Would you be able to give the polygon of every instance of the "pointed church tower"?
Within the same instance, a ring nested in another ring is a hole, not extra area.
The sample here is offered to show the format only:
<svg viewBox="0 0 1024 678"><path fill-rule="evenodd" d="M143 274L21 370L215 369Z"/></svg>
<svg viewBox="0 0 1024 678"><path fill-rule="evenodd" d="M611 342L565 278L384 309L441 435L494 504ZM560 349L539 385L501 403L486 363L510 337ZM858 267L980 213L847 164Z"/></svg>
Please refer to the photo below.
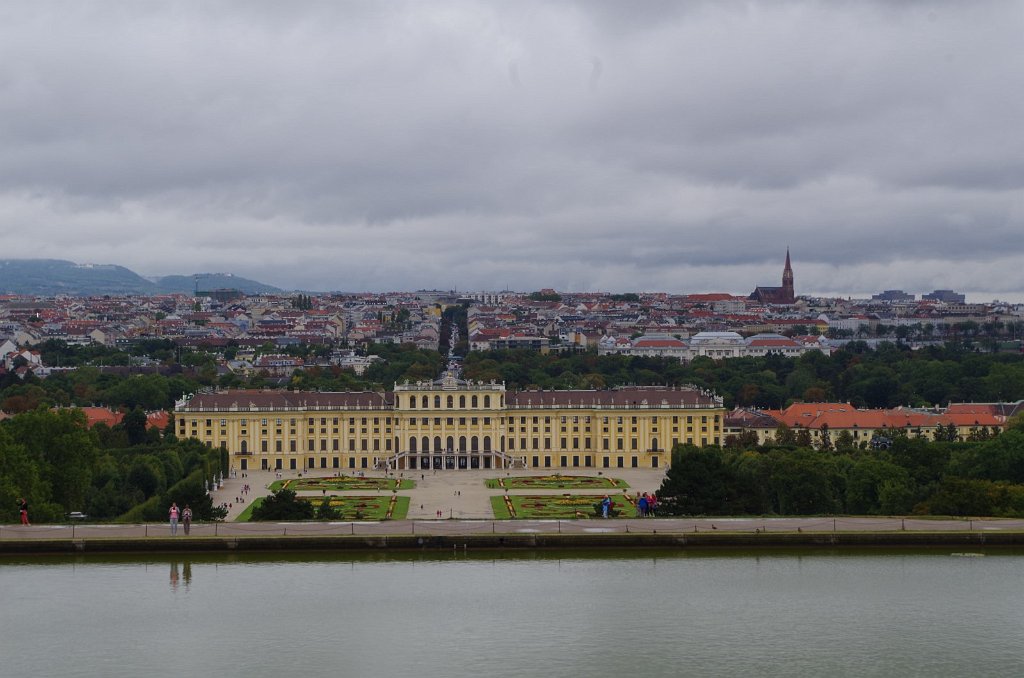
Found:
<svg viewBox="0 0 1024 678"><path fill-rule="evenodd" d="M782 280L782 298L781 303L790 304L795 303L794 280L793 273L791 265L789 248L787 248L786 260Z"/></svg>

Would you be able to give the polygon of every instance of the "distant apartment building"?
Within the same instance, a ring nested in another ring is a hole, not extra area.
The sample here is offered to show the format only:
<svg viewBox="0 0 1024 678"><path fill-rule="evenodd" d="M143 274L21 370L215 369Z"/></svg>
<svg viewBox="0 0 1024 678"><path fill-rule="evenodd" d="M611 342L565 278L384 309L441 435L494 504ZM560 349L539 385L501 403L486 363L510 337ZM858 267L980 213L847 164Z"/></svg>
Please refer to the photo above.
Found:
<svg viewBox="0 0 1024 678"><path fill-rule="evenodd" d="M957 293L951 290L934 290L933 292L922 295L922 300L928 300L954 304L964 304L966 299L964 294Z"/></svg>
<svg viewBox="0 0 1024 678"><path fill-rule="evenodd" d="M796 433L802 430L808 431L813 445L821 447L827 435L833 445L838 435L845 432L856 446L867 443L877 434L905 435L909 437L935 439L939 431L951 425L955 427L958 437L964 440L983 429L996 434L1004 428L1008 417L1022 409L1023 402L1006 404L951 404L946 408L937 410L920 408L860 409L849 403L795 403L782 410L765 410L737 407L726 416L725 437L736 436L745 431L755 432L759 445L771 442L782 425Z"/></svg>
<svg viewBox="0 0 1024 678"><path fill-rule="evenodd" d="M886 290L881 293L872 296L872 300L888 302L907 302L915 300L915 295L907 293L902 290Z"/></svg>
<svg viewBox="0 0 1024 678"><path fill-rule="evenodd" d="M831 346L820 337L788 337L773 333L761 333L745 338L737 332L700 332L686 339L664 335L644 335L631 340L620 337L603 336L598 345L598 354L605 355L613 353L638 356L671 358L686 362L699 357L708 357L716 360L752 356L761 357L771 354L797 357L811 350L831 354Z"/></svg>

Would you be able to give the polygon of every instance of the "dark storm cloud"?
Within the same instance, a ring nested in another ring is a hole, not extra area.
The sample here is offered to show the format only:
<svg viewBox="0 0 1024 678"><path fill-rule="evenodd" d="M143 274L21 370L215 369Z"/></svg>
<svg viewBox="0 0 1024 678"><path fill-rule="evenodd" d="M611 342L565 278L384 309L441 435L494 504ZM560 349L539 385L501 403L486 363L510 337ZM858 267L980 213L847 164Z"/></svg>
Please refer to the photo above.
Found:
<svg viewBox="0 0 1024 678"><path fill-rule="evenodd" d="M284 286L318 289L536 288L747 292L754 284L776 284L786 246L794 251L798 291L847 292L948 287L996 293L1024 290L1020 259L1024 217L1024 57L1019 47L1024 11L1018 3L645 2L641 3L213 3L209 4L45 3L0 8L0 228L8 235L8 256L50 256L127 265L148 274L224 269Z"/></svg>

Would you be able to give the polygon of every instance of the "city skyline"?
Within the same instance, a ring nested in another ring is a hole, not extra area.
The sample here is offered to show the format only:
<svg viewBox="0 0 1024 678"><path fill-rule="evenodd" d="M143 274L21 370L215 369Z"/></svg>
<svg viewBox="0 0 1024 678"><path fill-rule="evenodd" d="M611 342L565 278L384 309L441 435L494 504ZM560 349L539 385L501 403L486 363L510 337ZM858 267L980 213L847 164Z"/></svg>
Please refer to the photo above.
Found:
<svg viewBox="0 0 1024 678"><path fill-rule="evenodd" d="M781 257L791 248L798 295L865 296L891 288L916 293L955 288L973 301L1024 301L1020 237L1024 221L1024 142L1016 129L1024 111L1019 42L1024 16L1018 3L686 3L646 3L641 7L599 3L390 3L386 5L221 3L211 7L44 3L0 9L0 140L0 224L8 256L123 265L147 276L224 270L286 289L361 291L431 288L748 294L757 285L777 285Z"/></svg>

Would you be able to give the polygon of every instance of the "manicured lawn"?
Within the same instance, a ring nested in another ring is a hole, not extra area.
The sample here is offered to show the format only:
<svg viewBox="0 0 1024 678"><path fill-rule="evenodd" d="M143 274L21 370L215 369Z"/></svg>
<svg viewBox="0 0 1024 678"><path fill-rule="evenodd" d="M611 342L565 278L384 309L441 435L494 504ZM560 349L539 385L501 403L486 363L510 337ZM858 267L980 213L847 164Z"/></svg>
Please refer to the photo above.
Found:
<svg viewBox="0 0 1024 678"><path fill-rule="evenodd" d="M407 489L412 489L415 485L414 481L410 479L363 478L351 476L342 476L338 477L306 477L294 479L278 480L271 484L269 490L274 491L285 488L298 492L307 491L353 491Z"/></svg>
<svg viewBox="0 0 1024 678"><path fill-rule="evenodd" d="M509 508L506 504L504 496L491 496L490 500L494 517L495 519L504 520L512 518Z"/></svg>
<svg viewBox="0 0 1024 678"><path fill-rule="evenodd" d="M518 518L523 519L560 519L595 518L594 507L603 497L596 495L570 495L510 495L491 497L492 508L496 519ZM613 509L621 511L620 517L633 517L636 513L633 505L623 494L612 494Z"/></svg>
<svg viewBox="0 0 1024 678"><path fill-rule="evenodd" d="M597 489L620 490L628 488L628 484L624 480L601 476L583 476L552 474L553 475L512 477L489 479L485 482L488 488L503 489Z"/></svg>
<svg viewBox="0 0 1024 678"><path fill-rule="evenodd" d="M255 508L262 504L264 497L259 497L252 500L246 508L236 517L235 522L246 522L250 521L252 512Z"/></svg>

